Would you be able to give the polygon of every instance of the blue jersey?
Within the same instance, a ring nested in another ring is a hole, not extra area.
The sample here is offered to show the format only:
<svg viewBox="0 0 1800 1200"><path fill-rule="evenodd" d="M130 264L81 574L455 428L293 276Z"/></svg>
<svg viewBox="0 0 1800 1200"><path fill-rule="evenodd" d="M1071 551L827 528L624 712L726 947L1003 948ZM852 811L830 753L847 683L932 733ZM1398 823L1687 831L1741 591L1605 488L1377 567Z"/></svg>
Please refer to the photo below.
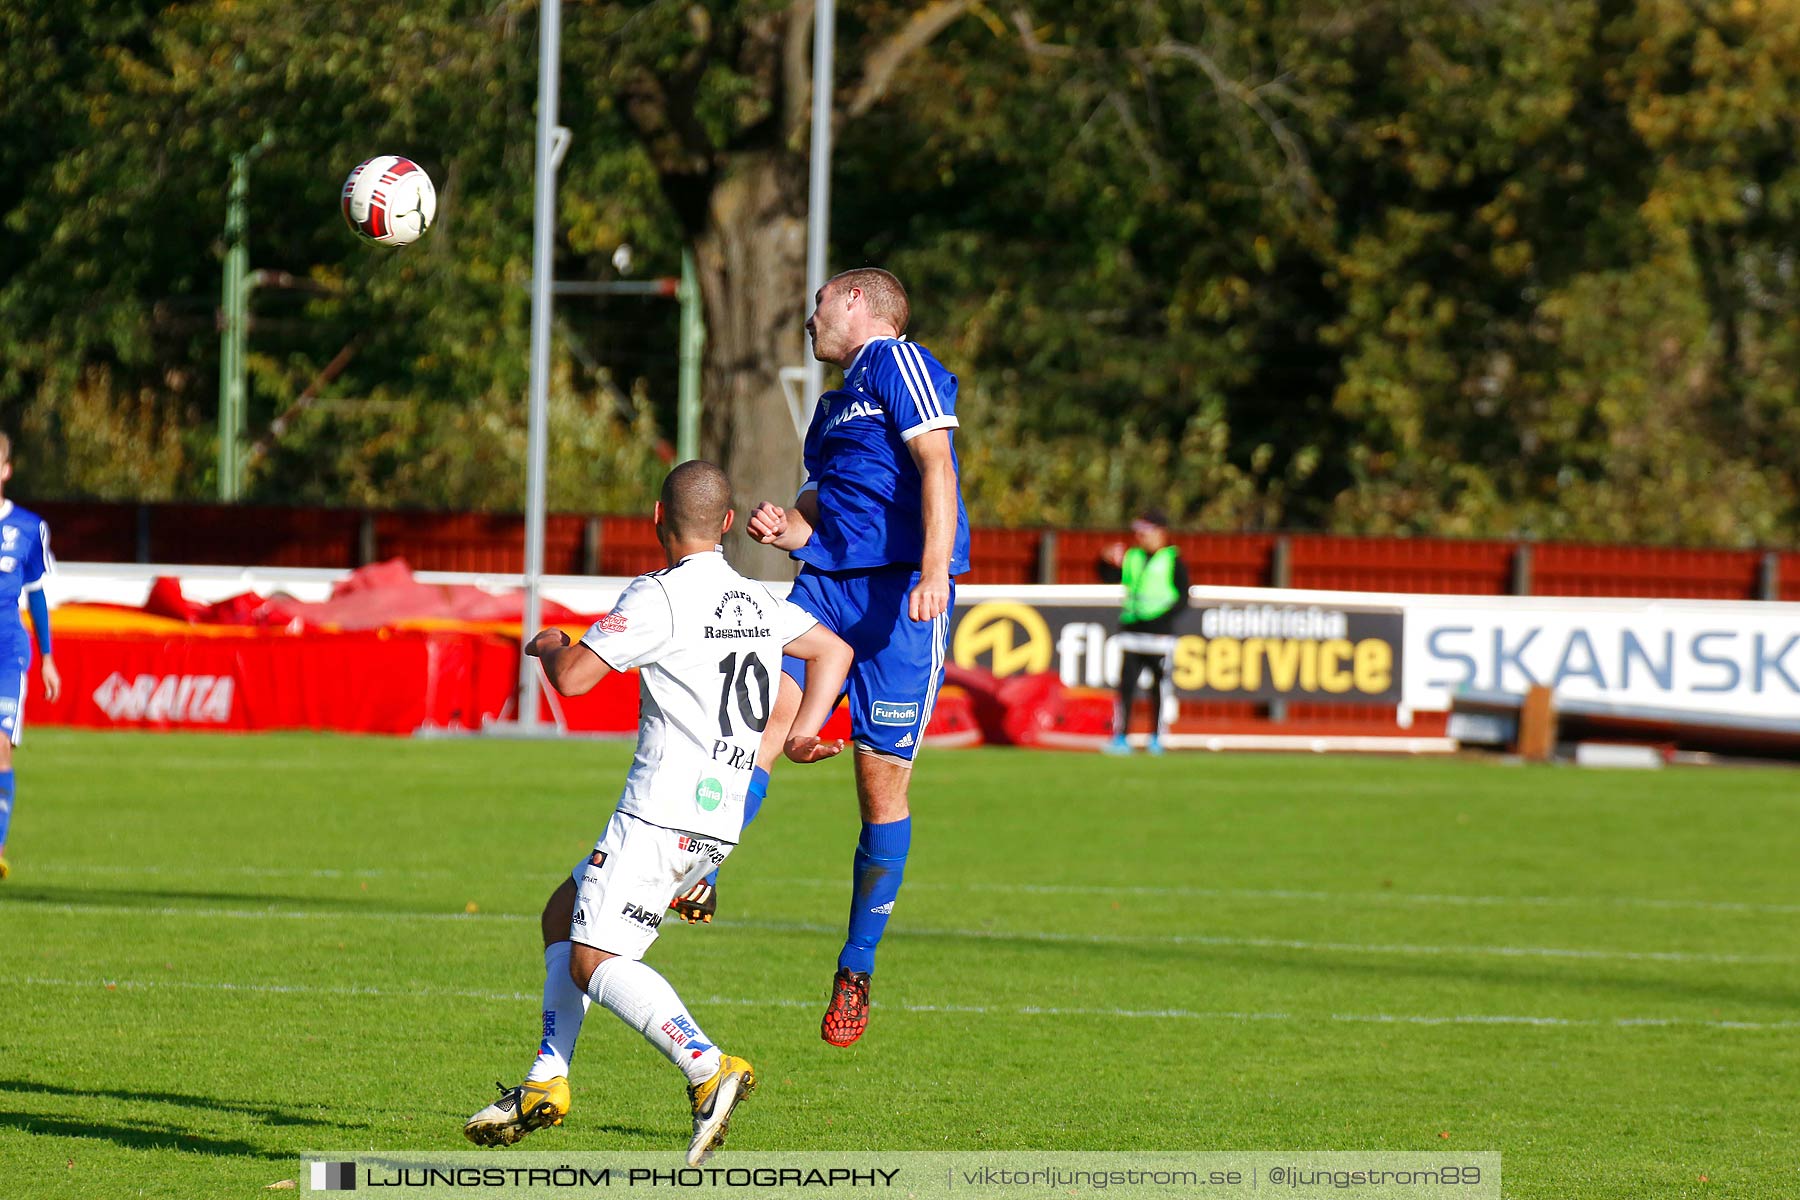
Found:
<svg viewBox="0 0 1800 1200"><path fill-rule="evenodd" d="M902 338L878 338L864 345L846 372L842 385L820 397L804 444L805 490L817 490L819 519L810 540L793 557L822 571L842 571L921 562L923 550L922 478L906 444L913 438L936 429L955 429L957 381L927 350ZM953 576L969 570L969 528L958 488L956 532L948 571Z"/></svg>
<svg viewBox="0 0 1800 1200"><path fill-rule="evenodd" d="M0 501L0 655L29 658L30 645L19 610L22 595L43 587L44 578L55 565L50 553L47 525L40 517L7 501Z"/></svg>

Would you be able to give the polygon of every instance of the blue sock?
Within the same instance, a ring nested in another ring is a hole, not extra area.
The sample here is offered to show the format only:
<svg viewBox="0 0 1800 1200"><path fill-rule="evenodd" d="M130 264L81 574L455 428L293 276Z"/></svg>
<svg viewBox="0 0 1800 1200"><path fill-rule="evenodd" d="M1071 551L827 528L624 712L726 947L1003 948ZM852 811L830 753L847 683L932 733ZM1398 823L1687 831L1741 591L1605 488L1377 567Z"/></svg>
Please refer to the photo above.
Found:
<svg viewBox="0 0 1800 1200"><path fill-rule="evenodd" d="M767 794L770 782L770 773L762 767L755 767L746 797L743 825L746 829L758 814ZM705 877L705 882L716 889L718 873L717 868Z"/></svg>
<svg viewBox="0 0 1800 1200"><path fill-rule="evenodd" d="M909 816L898 821L882 824L863 823L853 867L854 888L846 942L838 961L839 967L860 972L872 972L876 948L882 937L903 879L905 864L910 845L911 824Z"/></svg>
<svg viewBox="0 0 1800 1200"><path fill-rule="evenodd" d="M14 797L14 771L10 770L0 771L0 847L4 847L7 837Z"/></svg>

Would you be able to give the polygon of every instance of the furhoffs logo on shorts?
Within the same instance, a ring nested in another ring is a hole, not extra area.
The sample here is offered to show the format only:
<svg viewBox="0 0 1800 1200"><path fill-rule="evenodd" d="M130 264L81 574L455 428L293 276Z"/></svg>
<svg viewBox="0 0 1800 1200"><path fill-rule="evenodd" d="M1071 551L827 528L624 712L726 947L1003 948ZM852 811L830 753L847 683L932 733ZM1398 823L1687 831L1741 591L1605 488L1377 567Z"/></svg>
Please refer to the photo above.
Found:
<svg viewBox="0 0 1800 1200"><path fill-rule="evenodd" d="M915 724L918 720L919 706L917 701L903 703L876 699L871 702L870 718L873 723L879 725L902 726Z"/></svg>

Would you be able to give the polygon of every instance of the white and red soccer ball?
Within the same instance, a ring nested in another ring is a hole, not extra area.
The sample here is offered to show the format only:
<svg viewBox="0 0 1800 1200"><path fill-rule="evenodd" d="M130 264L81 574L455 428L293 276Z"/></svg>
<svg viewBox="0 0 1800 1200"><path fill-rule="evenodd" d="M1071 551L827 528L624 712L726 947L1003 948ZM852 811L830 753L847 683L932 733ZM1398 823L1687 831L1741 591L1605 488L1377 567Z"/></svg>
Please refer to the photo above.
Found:
<svg viewBox="0 0 1800 1200"><path fill-rule="evenodd" d="M342 209L346 222L364 240L387 246L406 246L418 240L429 228L436 214L436 190L425 171L406 157L382 155L367 160L350 171L342 191Z"/></svg>

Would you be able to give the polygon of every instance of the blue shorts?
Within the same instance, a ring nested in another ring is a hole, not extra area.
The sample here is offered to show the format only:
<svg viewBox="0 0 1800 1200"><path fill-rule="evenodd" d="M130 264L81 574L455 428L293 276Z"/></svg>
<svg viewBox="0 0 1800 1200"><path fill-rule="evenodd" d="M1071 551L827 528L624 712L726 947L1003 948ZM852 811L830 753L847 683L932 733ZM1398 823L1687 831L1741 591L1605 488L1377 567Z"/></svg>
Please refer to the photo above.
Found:
<svg viewBox="0 0 1800 1200"><path fill-rule="evenodd" d="M855 656L847 681L853 738L860 746L906 761L912 760L929 722L944 672L950 624L950 609L932 621L914 622L908 615L909 594L921 576L909 564L828 574L808 567L801 571L788 598L849 644ZM783 670L804 685L804 662L784 656ZM951 603L954 607L955 584L952 580Z"/></svg>
<svg viewBox="0 0 1800 1200"><path fill-rule="evenodd" d="M20 743L29 659L28 655L13 655L0 650L0 735L16 746Z"/></svg>

